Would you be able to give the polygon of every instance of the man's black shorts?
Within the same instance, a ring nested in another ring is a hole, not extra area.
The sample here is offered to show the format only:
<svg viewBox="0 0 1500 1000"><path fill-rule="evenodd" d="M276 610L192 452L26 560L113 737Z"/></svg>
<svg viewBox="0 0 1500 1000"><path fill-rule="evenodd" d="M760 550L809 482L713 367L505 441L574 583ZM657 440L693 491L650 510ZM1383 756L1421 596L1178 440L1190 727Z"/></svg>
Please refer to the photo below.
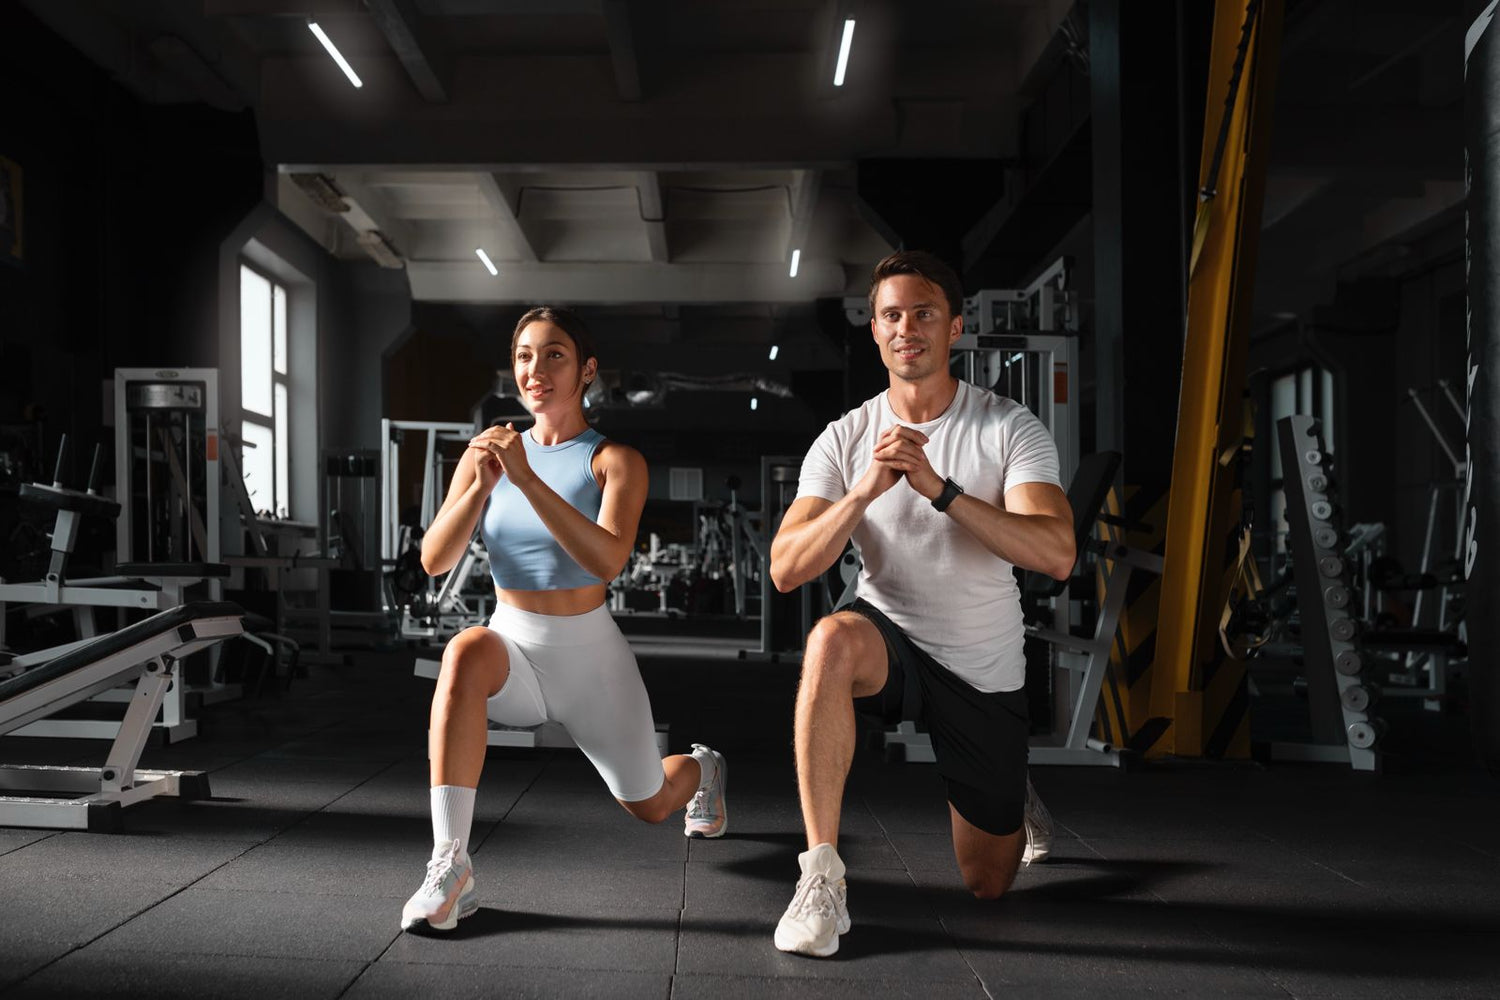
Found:
<svg viewBox="0 0 1500 1000"><path fill-rule="evenodd" d="M946 783L949 801L965 820L987 833L1006 836L1021 828L1025 801L1029 724L1025 690L982 693L934 660L878 609L859 598L845 609L869 619L883 635L888 652L888 678L881 692L854 700L855 709L890 725L903 721L923 722L929 732L938 771Z"/></svg>

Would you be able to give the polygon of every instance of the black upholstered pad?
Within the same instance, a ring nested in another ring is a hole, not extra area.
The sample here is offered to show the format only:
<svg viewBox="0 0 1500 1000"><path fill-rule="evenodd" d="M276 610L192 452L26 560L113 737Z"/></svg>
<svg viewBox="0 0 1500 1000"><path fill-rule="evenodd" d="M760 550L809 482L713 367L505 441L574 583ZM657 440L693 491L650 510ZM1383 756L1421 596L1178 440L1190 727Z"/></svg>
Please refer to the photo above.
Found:
<svg viewBox="0 0 1500 1000"><path fill-rule="evenodd" d="M79 647L46 663L0 683L0 703L112 654L126 650L139 643L202 619L238 616L244 614L239 606L228 602L193 602L160 613ZM192 640L190 635L184 637L184 642Z"/></svg>

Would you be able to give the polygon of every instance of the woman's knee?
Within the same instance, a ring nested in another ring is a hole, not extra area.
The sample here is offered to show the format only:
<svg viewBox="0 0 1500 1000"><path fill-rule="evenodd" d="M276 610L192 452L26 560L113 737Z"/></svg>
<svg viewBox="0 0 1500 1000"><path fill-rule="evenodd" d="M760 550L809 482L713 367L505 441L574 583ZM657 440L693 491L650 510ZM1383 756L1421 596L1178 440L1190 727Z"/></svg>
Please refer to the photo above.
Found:
<svg viewBox="0 0 1500 1000"><path fill-rule="evenodd" d="M666 802L661 792L649 799L634 801L617 800L634 817L650 824L658 824L670 817L675 810Z"/></svg>
<svg viewBox="0 0 1500 1000"><path fill-rule="evenodd" d="M496 633L485 627L471 627L461 632L449 641L443 652L440 686L445 686L456 693L492 695L500 689L508 675L508 659L504 644Z"/></svg>

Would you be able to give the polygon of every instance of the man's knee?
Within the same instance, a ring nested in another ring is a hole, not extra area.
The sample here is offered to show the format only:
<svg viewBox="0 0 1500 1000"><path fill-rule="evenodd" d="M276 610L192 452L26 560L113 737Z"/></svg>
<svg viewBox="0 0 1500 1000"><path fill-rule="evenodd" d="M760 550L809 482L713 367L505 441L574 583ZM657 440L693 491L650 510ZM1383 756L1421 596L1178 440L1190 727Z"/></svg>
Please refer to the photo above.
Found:
<svg viewBox="0 0 1500 1000"><path fill-rule="evenodd" d="M833 678L852 682L859 665L868 658L869 633L874 629L867 619L853 613L841 612L822 618L814 626L808 636L803 658L804 676L811 673L821 678Z"/></svg>
<svg viewBox="0 0 1500 1000"><path fill-rule="evenodd" d="M1008 870L992 864L972 864L961 866L961 872L965 887L979 900L994 900L1002 896L1013 884L1015 873L1013 869Z"/></svg>

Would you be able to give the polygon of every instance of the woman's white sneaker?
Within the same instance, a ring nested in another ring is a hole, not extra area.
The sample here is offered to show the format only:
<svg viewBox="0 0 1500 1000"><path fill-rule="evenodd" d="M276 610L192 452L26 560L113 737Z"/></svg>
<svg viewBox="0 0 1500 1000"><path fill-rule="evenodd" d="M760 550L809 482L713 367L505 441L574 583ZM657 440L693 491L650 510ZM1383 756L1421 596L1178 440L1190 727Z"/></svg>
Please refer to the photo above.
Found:
<svg viewBox="0 0 1500 1000"><path fill-rule="evenodd" d="M1021 861L1027 865L1046 860L1049 855L1053 840L1053 823L1050 814L1036 793L1028 776L1023 820L1026 840Z"/></svg>
<svg viewBox="0 0 1500 1000"><path fill-rule="evenodd" d="M403 907L401 925L403 931L424 930L449 931L455 928L459 920L476 912L478 908L477 892L472 873L472 866L458 839L439 843L429 864L422 885Z"/></svg>
<svg viewBox="0 0 1500 1000"><path fill-rule="evenodd" d="M694 744L692 755L699 763L707 779L688 804L685 816L685 837L713 839L723 836L727 829L727 766L723 755L701 744Z"/></svg>

